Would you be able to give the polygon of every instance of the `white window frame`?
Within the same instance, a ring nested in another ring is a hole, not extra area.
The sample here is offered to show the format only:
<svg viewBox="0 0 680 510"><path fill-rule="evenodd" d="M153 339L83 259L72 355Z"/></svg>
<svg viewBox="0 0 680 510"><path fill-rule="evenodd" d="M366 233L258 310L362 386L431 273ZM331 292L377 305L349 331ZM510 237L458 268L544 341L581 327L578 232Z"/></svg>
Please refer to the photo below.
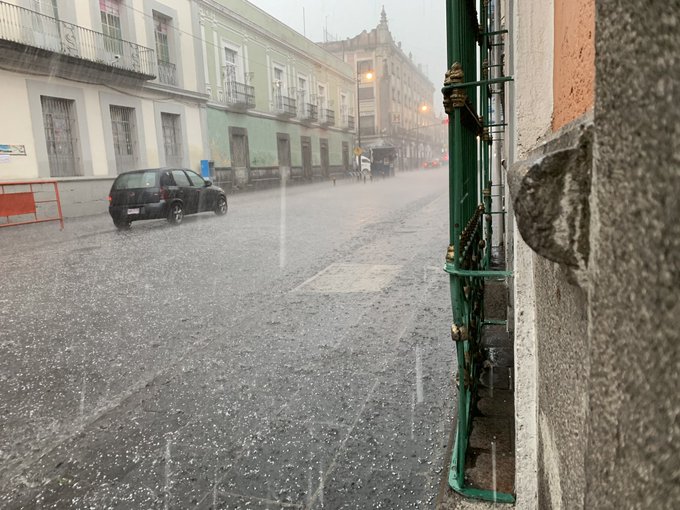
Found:
<svg viewBox="0 0 680 510"><path fill-rule="evenodd" d="M245 75L246 71L244 67L243 47L241 46L222 39L221 42L220 57L219 61L221 66L220 71L220 81L219 85L223 90L226 98L230 97L230 90L228 86L227 73L227 68L233 66L234 70L233 76L235 83L240 83L245 84ZM227 62L227 58L226 54L227 50L231 51L235 53L235 62L233 63Z"/></svg>
<svg viewBox="0 0 680 510"><path fill-rule="evenodd" d="M275 109L280 110L283 108L283 103L282 98L288 95L288 88L286 66L278 62L271 62L272 84L272 100ZM277 81L276 75L278 70L281 74L281 79Z"/></svg>
<svg viewBox="0 0 680 510"><path fill-rule="evenodd" d="M297 78L295 82L295 88L298 114L302 117L305 117L307 114L307 103L309 103L309 78L306 74L302 74L298 73ZM302 88L300 86L300 81L304 81L306 87ZM305 92L302 95L301 92ZM302 101L299 99L302 98Z"/></svg>
<svg viewBox="0 0 680 510"><path fill-rule="evenodd" d="M279 90L282 96L286 96L288 91L287 74L285 65L277 62L272 62L272 84L275 91ZM279 70L281 74L281 79L279 84L277 84L276 73Z"/></svg>
<svg viewBox="0 0 680 510"><path fill-rule="evenodd" d="M123 4L121 0L100 0L97 2L99 9L99 13L102 32L105 36L104 41L104 46L107 52L119 54L123 54L123 39L124 35L122 15ZM116 23L112 23L115 19Z"/></svg>
<svg viewBox="0 0 680 510"><path fill-rule="evenodd" d="M156 45L157 59L160 61L170 63L174 63L172 41L173 19L165 14L154 10L152 13L152 19L154 27L154 37ZM161 59L161 52L159 46L161 46L164 45L167 52L167 60ZM165 37L165 42L159 42L159 35ZM158 30L159 25L166 31Z"/></svg>
<svg viewBox="0 0 680 510"><path fill-rule="evenodd" d="M349 112L349 99L348 101L349 95L345 92L340 92L340 104L339 108L340 110L340 114L342 118L342 125L347 126L349 122L348 120Z"/></svg>
<svg viewBox="0 0 680 510"><path fill-rule="evenodd" d="M301 90L305 92L304 97L305 102L309 102L309 80L307 76L306 75L298 74L297 84L297 88L298 94L299 94ZM300 85L301 81L304 81L305 87L301 89Z"/></svg>
<svg viewBox="0 0 680 510"><path fill-rule="evenodd" d="M326 83L317 83L317 104L320 109L324 109L328 108L329 99L328 98L328 87ZM324 91L322 96L321 91Z"/></svg>
<svg viewBox="0 0 680 510"><path fill-rule="evenodd" d="M296 93L297 108L300 115L306 115L307 111L307 105L310 101L309 88L310 81L307 75L302 74L298 73L296 83ZM305 83L305 87L303 90L300 86L301 79ZM300 101L301 91L305 91L302 97L303 101Z"/></svg>
<svg viewBox="0 0 680 510"><path fill-rule="evenodd" d="M180 167L184 166L186 159L186 151L184 133L185 133L184 116L180 113L168 111L160 111L160 122L161 136L165 166ZM173 120L172 131L172 139L168 145L165 128L163 124L164 115ZM173 154L170 154L176 161L168 161L168 147L172 147Z"/></svg>

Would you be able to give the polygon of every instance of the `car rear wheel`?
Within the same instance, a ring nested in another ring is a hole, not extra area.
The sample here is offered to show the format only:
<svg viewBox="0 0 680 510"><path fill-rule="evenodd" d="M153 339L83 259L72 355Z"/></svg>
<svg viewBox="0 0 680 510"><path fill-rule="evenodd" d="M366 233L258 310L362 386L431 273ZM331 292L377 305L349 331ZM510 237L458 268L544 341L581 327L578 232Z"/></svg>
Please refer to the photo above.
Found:
<svg viewBox="0 0 680 510"><path fill-rule="evenodd" d="M130 229L131 223L130 221L124 220L117 220L119 221L114 221L114 223L115 227L119 230L126 230Z"/></svg>
<svg viewBox="0 0 680 510"><path fill-rule="evenodd" d="M170 224L177 225L181 224L183 220L184 214L184 210L182 204L178 202L176 202L171 205L167 219Z"/></svg>
<svg viewBox="0 0 680 510"><path fill-rule="evenodd" d="M221 215L225 215L227 213L228 207L226 197L222 196L221 195L218 199L214 213L219 216Z"/></svg>

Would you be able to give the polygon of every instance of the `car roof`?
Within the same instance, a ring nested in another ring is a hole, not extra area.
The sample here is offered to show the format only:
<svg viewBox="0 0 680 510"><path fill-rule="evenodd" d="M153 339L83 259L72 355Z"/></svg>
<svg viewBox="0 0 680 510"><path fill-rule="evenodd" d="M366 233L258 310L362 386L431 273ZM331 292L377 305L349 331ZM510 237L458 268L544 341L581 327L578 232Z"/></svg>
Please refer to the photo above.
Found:
<svg viewBox="0 0 680 510"><path fill-rule="evenodd" d="M128 174L148 172L154 172L171 171L178 170L193 171L185 168L167 167L161 167L159 168L153 168L139 169L123 172L119 174L119 176Z"/></svg>

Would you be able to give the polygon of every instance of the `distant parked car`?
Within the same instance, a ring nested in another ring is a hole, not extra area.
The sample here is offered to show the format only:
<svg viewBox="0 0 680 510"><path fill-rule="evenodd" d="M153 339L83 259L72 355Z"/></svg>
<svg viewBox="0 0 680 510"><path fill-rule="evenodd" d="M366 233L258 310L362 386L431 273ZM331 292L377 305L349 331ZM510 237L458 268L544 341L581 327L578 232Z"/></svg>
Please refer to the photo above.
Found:
<svg viewBox="0 0 680 510"><path fill-rule="evenodd" d="M228 209L226 194L222 189L214 185L191 170L181 169L158 168L132 171L120 174L113 183L109 197L109 212L117 229L128 229L133 221L164 218L171 224L178 225L182 223L184 215L212 211L218 215L225 215Z"/></svg>
<svg viewBox="0 0 680 510"><path fill-rule="evenodd" d="M431 160L423 162L422 167L425 168L435 168L440 166L440 164L439 160Z"/></svg>
<svg viewBox="0 0 680 510"><path fill-rule="evenodd" d="M362 155L360 158L360 167L359 169L362 175L369 175L371 172L371 160L367 157Z"/></svg>

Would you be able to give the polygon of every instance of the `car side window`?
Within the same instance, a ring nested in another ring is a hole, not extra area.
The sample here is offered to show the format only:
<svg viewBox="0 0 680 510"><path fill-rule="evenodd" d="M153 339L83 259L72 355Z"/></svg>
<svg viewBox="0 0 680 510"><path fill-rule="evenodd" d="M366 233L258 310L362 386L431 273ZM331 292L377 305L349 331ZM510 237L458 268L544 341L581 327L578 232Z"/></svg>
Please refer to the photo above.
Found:
<svg viewBox="0 0 680 510"><path fill-rule="evenodd" d="M191 186L190 182L185 173L181 170L173 170L172 175L174 179L177 186L182 187L187 187Z"/></svg>
<svg viewBox="0 0 680 510"><path fill-rule="evenodd" d="M170 172L163 172L161 175L160 182L160 186L163 187L170 187L175 186L175 183Z"/></svg>
<svg viewBox="0 0 680 510"><path fill-rule="evenodd" d="M186 171L184 172L188 175L191 182L194 187L205 187L205 182L202 177L199 176L199 175L192 171Z"/></svg>

